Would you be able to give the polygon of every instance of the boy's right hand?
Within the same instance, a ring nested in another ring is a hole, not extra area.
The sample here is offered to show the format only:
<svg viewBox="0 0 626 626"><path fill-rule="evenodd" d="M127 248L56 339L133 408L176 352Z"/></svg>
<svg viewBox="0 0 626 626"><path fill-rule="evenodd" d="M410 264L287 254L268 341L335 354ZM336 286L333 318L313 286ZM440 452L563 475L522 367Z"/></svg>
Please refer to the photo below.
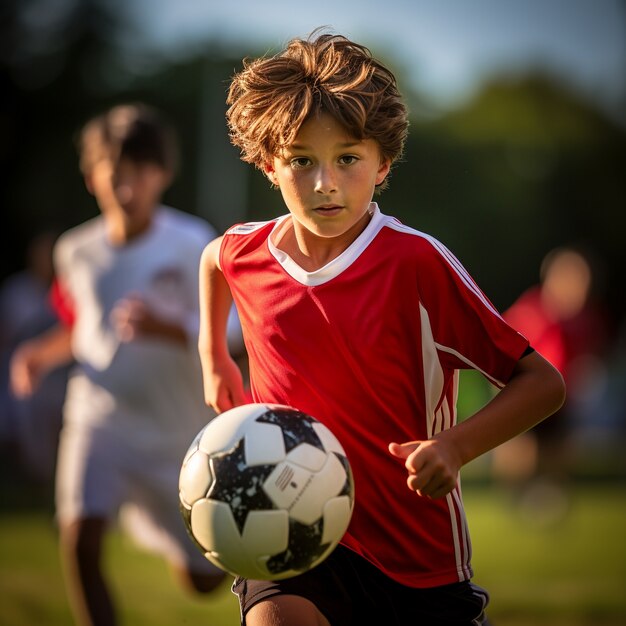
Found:
<svg viewBox="0 0 626 626"><path fill-rule="evenodd" d="M462 464L458 454L450 441L448 436L452 429L448 429L428 440L407 442L401 444L393 442L389 444L389 451L392 455L405 462L405 467L408 473L407 480L407 487L422 496L434 499L444 497L457 486L458 475Z"/></svg>
<svg viewBox="0 0 626 626"><path fill-rule="evenodd" d="M228 356L218 362L213 362L213 368L209 371L203 372L204 395L206 404L212 407L218 414L241 405L246 404L248 400L244 390L243 377L241 371L232 357Z"/></svg>

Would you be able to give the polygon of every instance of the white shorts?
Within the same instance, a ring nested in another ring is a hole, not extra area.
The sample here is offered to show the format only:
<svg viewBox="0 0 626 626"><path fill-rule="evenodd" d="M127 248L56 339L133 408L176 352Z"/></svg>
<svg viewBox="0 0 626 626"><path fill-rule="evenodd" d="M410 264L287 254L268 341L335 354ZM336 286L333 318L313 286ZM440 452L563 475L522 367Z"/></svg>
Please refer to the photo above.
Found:
<svg viewBox="0 0 626 626"><path fill-rule="evenodd" d="M178 479L183 456L167 459L132 446L121 436L102 430L67 423L61 431L56 479L56 514L59 522L64 523L89 517L105 518L112 523L119 521L139 545L163 556L171 563L198 573L213 573L219 571L202 554L189 537L180 512L178 496Z"/></svg>

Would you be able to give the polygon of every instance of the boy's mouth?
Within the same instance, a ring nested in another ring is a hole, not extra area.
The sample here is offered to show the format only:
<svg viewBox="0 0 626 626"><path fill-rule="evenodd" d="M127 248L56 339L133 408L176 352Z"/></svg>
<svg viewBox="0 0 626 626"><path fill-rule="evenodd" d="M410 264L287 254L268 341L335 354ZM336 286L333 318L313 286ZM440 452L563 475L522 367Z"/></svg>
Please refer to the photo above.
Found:
<svg viewBox="0 0 626 626"><path fill-rule="evenodd" d="M315 208L314 211L321 215L335 214L340 211L343 207L339 205L333 204L326 205L322 205Z"/></svg>

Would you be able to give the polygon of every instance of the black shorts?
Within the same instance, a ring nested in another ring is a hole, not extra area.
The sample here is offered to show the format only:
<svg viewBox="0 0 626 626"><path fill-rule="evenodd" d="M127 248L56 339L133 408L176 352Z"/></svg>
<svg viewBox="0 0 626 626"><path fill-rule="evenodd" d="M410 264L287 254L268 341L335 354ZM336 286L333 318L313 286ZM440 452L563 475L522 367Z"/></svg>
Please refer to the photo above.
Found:
<svg viewBox="0 0 626 626"><path fill-rule="evenodd" d="M333 626L348 626L369 623L395 626L488 626L484 611L489 599L487 592L469 581L423 589L407 587L391 579L366 560L340 544L324 562L302 575L278 581L264 581L236 578L232 590L238 596L244 625L246 612L255 604L276 595L295 595L307 598L321 611Z"/></svg>

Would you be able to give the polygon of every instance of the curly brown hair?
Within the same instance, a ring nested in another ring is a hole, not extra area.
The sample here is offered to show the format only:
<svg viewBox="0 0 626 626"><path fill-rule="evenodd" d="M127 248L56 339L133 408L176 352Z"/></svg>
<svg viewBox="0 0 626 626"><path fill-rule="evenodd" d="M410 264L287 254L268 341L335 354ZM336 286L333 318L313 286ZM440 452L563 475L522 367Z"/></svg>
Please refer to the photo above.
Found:
<svg viewBox="0 0 626 626"><path fill-rule="evenodd" d="M395 75L380 62L373 58L369 49L340 35L321 33L319 28L306 39L291 39L284 50L274 56L243 60L243 69L232 78L227 97L227 118L231 142L241 150L241 159L261 169L293 141L302 124L313 115L323 112L330 114L357 140L372 139L379 144L382 156L392 163L398 160L402 155L408 130L408 112L397 86Z"/></svg>

